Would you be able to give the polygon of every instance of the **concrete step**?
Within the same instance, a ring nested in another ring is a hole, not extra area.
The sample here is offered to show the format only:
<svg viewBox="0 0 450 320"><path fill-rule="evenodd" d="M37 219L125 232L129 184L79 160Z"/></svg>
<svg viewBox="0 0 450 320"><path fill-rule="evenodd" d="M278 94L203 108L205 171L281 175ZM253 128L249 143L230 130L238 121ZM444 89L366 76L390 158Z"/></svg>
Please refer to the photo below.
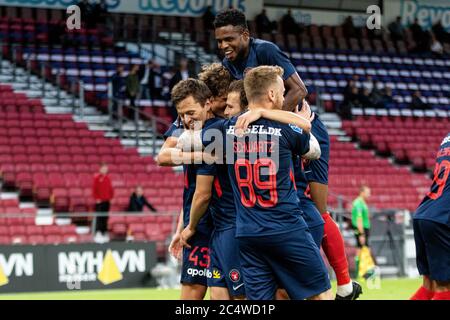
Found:
<svg viewBox="0 0 450 320"><path fill-rule="evenodd" d="M19 193L17 192L1 192L0 195L0 200L14 199L18 199L19 197Z"/></svg>
<svg viewBox="0 0 450 320"><path fill-rule="evenodd" d="M135 147L136 145L136 140L134 139L121 139L121 143L126 147ZM140 140L139 143L139 147L146 148L152 149L150 150L153 151L152 146L152 140ZM159 142L159 144L157 139L157 145L162 146L163 143ZM161 141L163 140L158 140ZM156 148L159 149L158 147Z"/></svg>
<svg viewBox="0 0 450 320"><path fill-rule="evenodd" d="M20 202L19 204L19 208L23 209L28 208L36 208L36 204L33 202Z"/></svg>
<svg viewBox="0 0 450 320"><path fill-rule="evenodd" d="M153 154L153 148L151 147L139 147L138 150L139 154L144 155L144 156L148 155L152 156ZM156 148L155 150L155 154L156 156L159 152L161 148Z"/></svg>

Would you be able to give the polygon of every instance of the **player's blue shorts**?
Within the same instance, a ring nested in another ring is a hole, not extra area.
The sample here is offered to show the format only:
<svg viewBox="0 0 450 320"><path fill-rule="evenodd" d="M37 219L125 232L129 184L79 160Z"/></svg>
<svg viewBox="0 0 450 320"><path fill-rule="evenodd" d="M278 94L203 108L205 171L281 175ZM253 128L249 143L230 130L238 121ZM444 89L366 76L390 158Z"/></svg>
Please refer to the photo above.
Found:
<svg viewBox="0 0 450 320"><path fill-rule="evenodd" d="M430 220L414 219L413 224L414 234L416 249L416 260L418 269L420 274L428 276L432 280L446 282L450 281L450 227L447 225L438 223Z"/></svg>
<svg viewBox="0 0 450 320"><path fill-rule="evenodd" d="M239 251L239 245L238 241L235 237L236 229L232 228L221 231L214 231L211 237L210 245L211 251L211 259L210 272L208 275L208 287L223 287L227 288L231 296L245 296L245 291L243 278L241 270Z"/></svg>
<svg viewBox="0 0 450 320"><path fill-rule="evenodd" d="M207 286L207 277L209 272L210 262L210 251L209 247L210 235L205 235L207 234L197 232L188 242L191 246L191 249L184 247L183 252L181 276L181 283L197 284Z"/></svg>
<svg viewBox="0 0 450 320"><path fill-rule="evenodd" d="M307 224L314 241L319 248L321 247L322 240L324 232L324 221L320 213L312 200L305 197L299 197L300 201L300 207L303 212L302 215L304 219Z"/></svg>
<svg viewBox="0 0 450 320"><path fill-rule="evenodd" d="M307 227L296 231L283 234L257 237L244 237L238 238L239 242L242 271L245 281L246 296L250 300L273 300L278 287L284 288L292 300L301 300L324 292L331 288L328 272L318 249Z"/></svg>
<svg viewBox="0 0 450 320"><path fill-rule="evenodd" d="M323 184L328 184L329 155L330 149L330 142L328 132L325 125L322 123L317 114L315 114L315 117L311 124L312 124L311 133L315 136L319 143L321 150L321 157L317 160L309 161L305 163L304 171L307 178L308 182L317 182Z"/></svg>

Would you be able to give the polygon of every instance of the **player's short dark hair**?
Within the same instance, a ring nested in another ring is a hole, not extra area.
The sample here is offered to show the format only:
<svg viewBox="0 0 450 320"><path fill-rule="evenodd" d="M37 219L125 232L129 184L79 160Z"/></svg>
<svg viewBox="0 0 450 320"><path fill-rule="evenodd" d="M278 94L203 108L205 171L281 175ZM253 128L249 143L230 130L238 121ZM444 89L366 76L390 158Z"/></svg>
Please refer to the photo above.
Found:
<svg viewBox="0 0 450 320"><path fill-rule="evenodd" d="M229 86L232 81L231 75L227 69L220 63L211 63L213 64L203 65L201 74L199 72L198 78L202 81L207 85L211 92L213 97L220 97L227 94Z"/></svg>
<svg viewBox="0 0 450 320"><path fill-rule="evenodd" d="M172 102L175 107L183 100L191 96L192 96L195 101L203 106L206 102L212 95L210 90L204 82L197 79L190 78L185 80L180 81L172 90L171 94L171 98Z"/></svg>
<svg viewBox="0 0 450 320"><path fill-rule="evenodd" d="M229 93L234 92L235 92L239 93L240 97L240 104L241 108L245 109L248 105L248 101L246 95L244 85L244 81L242 80L234 80L230 85L228 91Z"/></svg>
<svg viewBox="0 0 450 320"><path fill-rule="evenodd" d="M225 9L219 12L218 12L215 18L214 23L214 28L218 28L230 25L240 27L244 29L248 29L248 27L245 14L241 11L236 9Z"/></svg>

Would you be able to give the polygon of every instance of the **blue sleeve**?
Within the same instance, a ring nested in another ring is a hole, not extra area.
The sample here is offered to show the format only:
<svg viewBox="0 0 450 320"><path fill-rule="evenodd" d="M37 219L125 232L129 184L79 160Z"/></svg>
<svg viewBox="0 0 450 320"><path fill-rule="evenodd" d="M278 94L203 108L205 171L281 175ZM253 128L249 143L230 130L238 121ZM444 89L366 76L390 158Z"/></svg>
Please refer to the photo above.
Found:
<svg viewBox="0 0 450 320"><path fill-rule="evenodd" d="M265 42L258 46L257 52L258 62L261 65L274 65L282 67L284 70L283 79L286 80L296 72L295 68L286 54L280 50L278 46L270 42Z"/></svg>
<svg viewBox="0 0 450 320"><path fill-rule="evenodd" d="M179 127L177 123L178 119L177 121L175 121L163 135L165 140L170 137L176 137L178 138L181 134L183 130L180 128Z"/></svg>
<svg viewBox="0 0 450 320"><path fill-rule="evenodd" d="M209 165L207 164L202 164L197 166L197 175L212 176L216 176L217 174L217 166L214 164Z"/></svg>
<svg viewBox="0 0 450 320"><path fill-rule="evenodd" d="M294 125L289 124L286 128L286 136L288 140L291 145L291 150L293 153L301 156L309 152L310 146L309 142L310 138L310 134L309 133L305 133L302 129Z"/></svg>
<svg viewBox="0 0 450 320"><path fill-rule="evenodd" d="M212 122L203 128L201 133L202 143L205 147L206 147L215 141L215 139L220 132L220 137L224 138L223 137L225 133L224 132L224 128L228 126L229 120L223 119L217 119L217 121ZM219 141L223 141L223 138L222 140Z"/></svg>

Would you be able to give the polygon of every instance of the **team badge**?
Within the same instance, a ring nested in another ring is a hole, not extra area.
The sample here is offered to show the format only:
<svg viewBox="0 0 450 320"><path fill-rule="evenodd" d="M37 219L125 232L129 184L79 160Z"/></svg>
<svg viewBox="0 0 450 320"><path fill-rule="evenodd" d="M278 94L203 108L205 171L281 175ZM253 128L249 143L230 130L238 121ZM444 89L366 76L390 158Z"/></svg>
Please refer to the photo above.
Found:
<svg viewBox="0 0 450 320"><path fill-rule="evenodd" d="M240 273L238 270L234 269L232 269L229 274L230 279L234 282L238 282L240 279L241 278Z"/></svg>

